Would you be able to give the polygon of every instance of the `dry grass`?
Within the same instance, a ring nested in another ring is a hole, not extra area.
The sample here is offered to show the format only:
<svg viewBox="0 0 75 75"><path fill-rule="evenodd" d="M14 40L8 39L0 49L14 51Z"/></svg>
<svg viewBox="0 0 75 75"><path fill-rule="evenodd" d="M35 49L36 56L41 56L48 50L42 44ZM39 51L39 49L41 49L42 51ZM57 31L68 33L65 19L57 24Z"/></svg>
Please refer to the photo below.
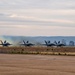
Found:
<svg viewBox="0 0 75 75"><path fill-rule="evenodd" d="M75 75L75 57L73 56L51 56L45 55L47 56L43 55L23 55L19 54L21 55L17 54L12 54L14 55L8 54L0 54L0 75Z"/></svg>
<svg viewBox="0 0 75 75"><path fill-rule="evenodd" d="M5 53L18 54L35 54L48 55L75 55L75 47L0 47L0 53Z"/></svg>

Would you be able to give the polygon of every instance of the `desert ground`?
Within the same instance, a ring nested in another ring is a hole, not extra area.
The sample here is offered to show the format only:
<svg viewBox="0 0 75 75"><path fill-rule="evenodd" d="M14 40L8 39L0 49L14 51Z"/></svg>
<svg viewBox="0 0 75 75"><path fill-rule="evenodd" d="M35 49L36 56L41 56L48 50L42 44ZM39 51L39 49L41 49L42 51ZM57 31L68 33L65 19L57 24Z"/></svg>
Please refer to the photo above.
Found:
<svg viewBox="0 0 75 75"><path fill-rule="evenodd" d="M29 55L15 54L0 54L0 75L75 75L75 56L61 56L47 55Z"/></svg>

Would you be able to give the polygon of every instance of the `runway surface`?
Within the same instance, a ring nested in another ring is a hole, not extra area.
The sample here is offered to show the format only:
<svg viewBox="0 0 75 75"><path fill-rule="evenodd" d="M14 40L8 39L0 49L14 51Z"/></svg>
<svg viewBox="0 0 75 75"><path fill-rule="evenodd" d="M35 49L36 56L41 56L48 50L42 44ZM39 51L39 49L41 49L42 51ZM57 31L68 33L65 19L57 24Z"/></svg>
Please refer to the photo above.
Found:
<svg viewBox="0 0 75 75"><path fill-rule="evenodd" d="M59 56L45 55L28 55L14 54L0 54L0 75L75 75L75 56Z"/></svg>

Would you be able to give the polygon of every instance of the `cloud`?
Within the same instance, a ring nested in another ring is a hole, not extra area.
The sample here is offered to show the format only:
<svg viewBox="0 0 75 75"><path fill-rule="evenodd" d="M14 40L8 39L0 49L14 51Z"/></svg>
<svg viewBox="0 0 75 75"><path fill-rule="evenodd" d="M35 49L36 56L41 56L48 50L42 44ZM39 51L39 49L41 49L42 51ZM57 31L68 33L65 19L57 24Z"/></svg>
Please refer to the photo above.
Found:
<svg viewBox="0 0 75 75"><path fill-rule="evenodd" d="M73 32L75 28L75 0L11 0L13 1L9 0L1 0L0 3L0 25L1 35L2 33L5 34L4 30L5 31L9 32L6 34L14 34L14 30L13 32L14 29L15 31L17 30L18 32L21 31L21 35L24 31L25 33L23 35L25 34L28 35L26 32L27 32L31 35L32 32L35 35L46 35L46 33L49 34L47 35L51 34L52 35L60 33L58 30L62 31L61 32L61 33L63 32L65 33L61 34L62 35L68 34L68 32L72 34L73 35L75 35L75 32L74 34ZM53 34L50 33L47 33L48 32L53 32ZM11 32L10 32L11 30L13 31ZM71 30L73 29L73 31ZM17 34L16 32L15 34ZM19 36L19 33L18 34Z"/></svg>
<svg viewBox="0 0 75 75"><path fill-rule="evenodd" d="M41 8L45 9L43 8L48 9L75 9L75 3L74 5L75 1L75 0L14 0L10 1L12 0L5 1L7 0L4 0L0 1L0 3L3 9L4 7L9 8L11 9L12 8L16 9L29 8L36 8L39 9L37 8L43 9Z"/></svg>
<svg viewBox="0 0 75 75"><path fill-rule="evenodd" d="M27 23L65 23L70 24L68 23L74 24L75 22L70 20L58 19L45 19L32 16L27 16L14 14L1 14L0 16L1 16L0 20L3 21L7 22L5 21L10 22L15 22L13 23L17 22L22 23L20 22Z"/></svg>
<svg viewBox="0 0 75 75"><path fill-rule="evenodd" d="M2 32L0 32L0 34L11 35L11 34L14 35L20 35L20 34L24 36L41 36L39 35L43 36L48 36L52 35L53 36L58 36L56 35L60 36L61 34L64 35L74 35L74 32L75 28L73 27L67 27L69 28L65 27L63 27L59 26L61 27L57 26L45 26L47 25L43 26L37 25L39 26L35 25L30 25L32 26L24 25L19 25L15 26L11 25L12 26L6 25L5 29L4 27L2 28L0 28L0 29ZM4 31L2 31L2 30L3 30ZM39 34L39 33L40 33L41 34Z"/></svg>

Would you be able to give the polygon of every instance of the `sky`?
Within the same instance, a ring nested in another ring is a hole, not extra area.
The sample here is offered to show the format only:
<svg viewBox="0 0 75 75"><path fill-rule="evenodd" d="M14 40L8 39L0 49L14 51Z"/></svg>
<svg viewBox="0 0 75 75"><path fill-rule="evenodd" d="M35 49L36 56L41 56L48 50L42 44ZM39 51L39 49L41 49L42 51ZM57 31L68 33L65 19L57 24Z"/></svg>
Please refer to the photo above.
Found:
<svg viewBox="0 0 75 75"><path fill-rule="evenodd" d="M7 35L24 36L75 36L75 0L0 0L0 35Z"/></svg>

